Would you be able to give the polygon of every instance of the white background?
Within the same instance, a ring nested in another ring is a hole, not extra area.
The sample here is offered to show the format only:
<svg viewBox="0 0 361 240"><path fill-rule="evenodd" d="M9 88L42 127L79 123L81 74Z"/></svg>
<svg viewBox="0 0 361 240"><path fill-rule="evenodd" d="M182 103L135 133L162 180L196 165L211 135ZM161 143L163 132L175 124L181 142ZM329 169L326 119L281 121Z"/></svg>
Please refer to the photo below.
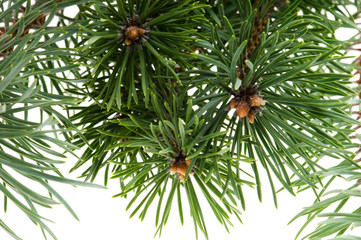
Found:
<svg viewBox="0 0 361 240"><path fill-rule="evenodd" d="M157 203L156 199L143 222L137 219L138 214L129 220L130 211L126 212L125 208L130 199L111 198L120 191L117 180L111 180L107 189L96 189L64 185L56 183L51 184L70 204L80 218L80 223L72 217L63 206L56 206L52 209L43 209L39 208L40 214L57 222L48 224L60 240L116 240L131 239L152 240L155 232L155 216L154 212ZM311 191L302 193L295 197L284 191L278 194L278 211L274 206L267 178L263 178L263 202L259 203L256 191L252 189L245 189L246 209L241 216L243 224L238 223L236 218L233 218L235 226L230 228L231 233L229 235L215 218L206 201L201 202L210 238L216 240L220 239L239 240L259 240L264 239L291 240L305 221L304 217L287 226L288 221L305 207L311 205L315 198ZM19 209L9 202L8 210L6 214L0 209L0 218L20 236L25 240L43 240L42 232ZM190 217L186 208L184 209L185 225L181 226L178 214L176 199L174 199L171 214L167 224L163 230L162 236L158 239L165 240L170 239L174 240L195 239L193 220ZM63 173L67 173L76 161L70 157L61 168ZM337 34L342 38L347 39L352 33L347 30L342 30ZM12 240L12 238L0 228L0 240ZM77 172L68 176L74 179L81 173ZM357 229L353 234L361 237L361 231ZM98 176L98 183L102 185L102 176ZM199 232L199 239L204 239L203 235ZM314 229L315 223L308 229ZM359 202L354 208L360 206ZM344 188L342 184L338 187ZM261 170L261 174L266 172ZM184 206L186 201L182 201Z"/></svg>

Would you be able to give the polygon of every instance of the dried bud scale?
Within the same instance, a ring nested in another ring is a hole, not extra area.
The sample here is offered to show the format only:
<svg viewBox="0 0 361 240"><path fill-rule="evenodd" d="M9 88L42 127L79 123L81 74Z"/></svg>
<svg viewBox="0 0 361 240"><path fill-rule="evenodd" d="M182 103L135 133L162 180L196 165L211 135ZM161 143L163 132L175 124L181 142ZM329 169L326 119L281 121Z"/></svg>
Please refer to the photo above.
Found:
<svg viewBox="0 0 361 240"><path fill-rule="evenodd" d="M258 13L257 15L253 25L252 30L251 36L248 40L247 47L247 58L249 58L251 57L254 50L257 47L261 40L261 33L266 26L268 18L268 14L267 12L264 16L260 17Z"/></svg>
<svg viewBox="0 0 361 240"><path fill-rule="evenodd" d="M41 27L45 22L47 14L41 14L34 20L24 27L23 31L21 35L22 36L23 36L27 35L30 31L30 29L35 28ZM19 9L19 13L20 15L10 19L9 22L11 23L10 26L6 27L0 27L0 38L7 33L8 30L20 20L20 18L23 18L25 13L26 8L22 6ZM12 47L10 48L0 52L0 57L6 56L12 52L13 52L14 48ZM17 35L19 29L15 29L15 31L13 31L11 35L12 35L11 39L7 40L6 42L10 41L12 39Z"/></svg>

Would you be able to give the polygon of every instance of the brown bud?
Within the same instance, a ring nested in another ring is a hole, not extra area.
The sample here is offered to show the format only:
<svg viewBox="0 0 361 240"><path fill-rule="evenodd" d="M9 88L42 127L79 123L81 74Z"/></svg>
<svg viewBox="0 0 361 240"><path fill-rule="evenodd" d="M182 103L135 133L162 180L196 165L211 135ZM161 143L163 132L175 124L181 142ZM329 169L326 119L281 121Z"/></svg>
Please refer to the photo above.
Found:
<svg viewBox="0 0 361 240"><path fill-rule="evenodd" d="M264 102L262 98L257 95L254 95L250 97L250 101L251 107L258 107L264 104Z"/></svg>
<svg viewBox="0 0 361 240"><path fill-rule="evenodd" d="M125 39L125 45L129 46L130 45L132 44L132 41L129 39Z"/></svg>
<svg viewBox="0 0 361 240"><path fill-rule="evenodd" d="M134 26L131 26L127 28L125 33L128 39L133 40L133 41L139 39L139 32L138 28Z"/></svg>
<svg viewBox="0 0 361 240"><path fill-rule="evenodd" d="M178 174L178 176L180 180L180 181L184 181L184 175Z"/></svg>
<svg viewBox="0 0 361 240"><path fill-rule="evenodd" d="M171 166L170 171L171 169L171 174L173 174L177 172L177 167L175 166Z"/></svg>
<svg viewBox="0 0 361 240"><path fill-rule="evenodd" d="M185 163L187 164L188 167L190 165L191 161L190 159L186 160L185 159Z"/></svg>
<svg viewBox="0 0 361 240"><path fill-rule="evenodd" d="M178 165L177 171L179 174L184 175L186 174L187 170L187 165L183 165L183 164L179 166Z"/></svg>
<svg viewBox="0 0 361 240"><path fill-rule="evenodd" d="M230 103L230 108L237 108L237 105L238 103L236 98L233 98Z"/></svg>
<svg viewBox="0 0 361 240"><path fill-rule="evenodd" d="M241 101L243 102L239 102L237 106L237 114L239 118L245 118L243 117L247 116L248 112L249 112L250 108L249 104L247 102Z"/></svg>
<svg viewBox="0 0 361 240"><path fill-rule="evenodd" d="M252 110L248 113L247 117L250 123L254 123L255 115L254 111Z"/></svg>
<svg viewBox="0 0 361 240"><path fill-rule="evenodd" d="M146 29L140 28L138 31L138 32L140 35L144 35L146 31L144 30Z"/></svg>

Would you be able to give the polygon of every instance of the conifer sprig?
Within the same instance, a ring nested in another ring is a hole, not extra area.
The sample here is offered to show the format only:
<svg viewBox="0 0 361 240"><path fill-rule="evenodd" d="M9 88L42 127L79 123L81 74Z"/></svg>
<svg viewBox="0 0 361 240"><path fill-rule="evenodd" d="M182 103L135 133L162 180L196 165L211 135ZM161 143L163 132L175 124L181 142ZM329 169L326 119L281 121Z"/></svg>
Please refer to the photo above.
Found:
<svg viewBox="0 0 361 240"><path fill-rule="evenodd" d="M77 44L80 56L78 62L85 64L89 70L85 71L83 75L92 80L86 85L90 88L94 98L109 110L114 107L119 110L124 106L130 107L134 104L138 104L139 99L145 98L145 103L149 104L149 90L153 83L153 76L161 75L165 71L170 74L179 82L178 76L175 68L188 69L192 67L187 61L191 58L192 46L196 36L203 37L197 31L196 27L206 20L202 13L207 6L190 0L178 2L168 1L133 1L129 3L121 1L92 2L80 6L79 19L75 24L80 27L79 38ZM158 62L163 66L161 71L152 67ZM126 95L125 101L121 98Z"/></svg>
<svg viewBox="0 0 361 240"><path fill-rule="evenodd" d="M127 209L132 209L131 216L138 215L142 221L151 207L157 208L155 219L159 236L170 215L176 200L181 223L185 221L183 206L188 205L196 229L209 238L199 198L205 198L218 221L228 230L233 215L240 219L240 209L245 210L244 188L255 188L261 201L262 195L260 167L264 168L277 206L277 191L286 190L292 194L309 189L316 193L316 203L295 217L308 215L309 221L317 217L329 218L306 238L319 239L335 233L341 236L352 223L359 223L358 208L352 213L342 213L341 208L349 199L359 196L357 183L347 190L330 192L336 196L328 197L325 192L337 176L351 176L350 181L359 179L359 165L354 161L356 144L349 137L360 122L351 117L351 106L357 93L351 88L352 66L343 63L345 50L351 41L340 42L335 37L335 32L339 27L357 28L353 21L359 12L359 1L337 0L310 1L306 0L225 0L175 1L171 0L35 1L1 1L0 56L0 129L0 177L4 183L0 187L5 196L15 202L33 220L54 237L34 208L35 204L49 206L55 202L17 181L13 171L41 184L76 216L69 206L48 184L48 180L81 185L91 184L66 179L54 166L62 161L53 160L48 154L61 158L79 148L85 149L71 171L86 168L81 175L87 181L94 181L100 171L105 171L105 186L109 179L117 179L121 185L119 197L131 196ZM66 6L77 6L80 12L74 17L67 17ZM325 165L321 159L326 156L336 159L334 166ZM339 204L337 210L332 213L322 212L332 203ZM27 117L35 111L40 115L40 122L34 122ZM17 239L15 233L0 220L0 225ZM350 13L345 5L356 5L356 13ZM19 200L12 192L20 194L26 201ZM55 144L63 150L56 151L51 147ZM10 157L10 150L18 154ZM182 201L182 195L186 196L187 201Z"/></svg>
<svg viewBox="0 0 361 240"><path fill-rule="evenodd" d="M57 168L59 164L64 163L67 154L72 154L77 147L70 142L72 134L78 130L63 114L66 107L77 103L78 99L64 94L65 71L73 71L77 66L72 64L64 65L70 62L69 58L62 55L55 42L73 35L48 26L60 9L70 4L68 3L55 4L56 1L38 1L32 5L31 1L1 1L0 21L1 25L0 38L0 162L1 195L4 199L4 211L7 211L8 202L14 203L35 225L39 226L44 235L49 235L56 240L56 236L47 225L48 219L38 213L39 206L49 208L56 204L62 203L77 220L78 218L74 211L61 195L51 186L51 182L59 182L74 185L102 187L96 185L65 178ZM11 226L7 226L5 222L0 219L0 226L15 239L20 239L19 229L13 231ZM33 190L34 183L41 186L40 190Z"/></svg>
<svg viewBox="0 0 361 240"><path fill-rule="evenodd" d="M163 198L168 196L164 210L160 231L168 216L175 191L181 183L175 179L187 179L184 184L187 194L193 194L187 178L192 171L198 184L213 183L221 194L238 200L245 209L242 185L256 185L260 200L262 191L257 163L258 158L268 174L276 206L276 188L272 179L276 177L283 187L293 194L297 188L305 185L316 189L322 181L322 177L313 173L326 168L318 164L319 158L326 155L336 158L344 158L347 162L356 166L352 161L354 154L348 149L354 145L348 139L352 124L359 124L345 113L349 105L343 100L353 94L352 88L347 87L352 72L339 63L344 58L339 46L324 43L334 37L335 28L341 26L353 27L342 17L337 17L330 28L306 16L299 16L296 12L309 7L298 1L287 3L270 2L266 4L262 2L244 3L237 5L217 5L210 3L213 8L205 8L215 26L202 22L198 31L208 37L196 40L195 47L197 60L192 60L198 67L183 66L178 75L185 89L160 62L155 67L159 72L149 90L150 104L139 96L138 105L127 104L127 109L106 111L101 103L92 106L94 118L88 118L90 113L86 107L75 118L90 130L89 135L93 139L94 149L86 152L83 159L92 159L93 163L83 174L93 180L100 168L106 166L107 175L109 171L108 163L115 164L113 178L120 178L124 190L117 196L125 196L130 190L137 189L136 194L129 207L144 193L144 199L133 211L132 216L144 206L140 216L142 220L159 190L160 196L156 221L158 225ZM195 196L188 195L193 218L202 231L207 234L200 210L196 206ZM251 179L244 180L243 163L232 159L239 159L245 155L254 172ZM249 105L242 119L227 114L232 107L233 98L233 108L237 109L238 116L242 116L240 105ZM189 164L183 163L187 170L183 172L180 163L175 163L182 154L191 158ZM165 188L173 167L177 174L172 176L173 186L168 195ZM249 103L255 96L267 102L264 106ZM210 200L211 206L217 216L224 211L220 205L214 206ZM145 193L143 186L153 186L152 191ZM184 94L188 89L194 89L193 94ZM183 92L184 96L177 98L178 92ZM77 167L83 165L85 161L79 161ZM123 94L124 99L130 99L129 95ZM212 136L203 142L204 136ZM137 163L137 155L143 160ZM100 129L91 129L98 124ZM102 144L97 144L100 135ZM191 137L191 142L183 145Z"/></svg>
<svg viewBox="0 0 361 240"><path fill-rule="evenodd" d="M276 19L276 13L288 20L282 23L276 20L268 23L263 32L261 42L250 50L246 42L250 40L256 13L249 11L250 20L244 22L242 28L250 29L238 37L233 28L213 28L212 45L202 40L196 42L207 50L195 56L209 64L209 68L216 66L216 71L201 71L192 83L199 84L203 89L204 80L208 78L207 87L210 91L203 91L202 99L207 99L207 94L211 97L217 94L228 93L231 108L233 103L231 98L240 99L247 97L243 90L252 86L257 87L257 91L251 94L261 94L266 102L262 115L252 116L252 120L243 118L234 126L233 150L237 152L245 151L251 157L257 156L272 178L271 171L289 192L293 194L292 186L289 174L285 167L309 185L314 187L318 180L309 174L318 169L324 169L316 163L320 153L337 158L342 157L351 161L354 154L350 151L343 149L349 142L347 135L352 132L350 124L360 124L339 109L344 109L349 105L339 100L330 100L339 94L339 98L353 94L352 89L344 86L350 83L346 80L351 76L349 70L342 68L338 61L344 57L332 46L321 47L323 40L309 42L309 34L307 29L313 22L291 12L287 9L287 14L273 12ZM237 137L244 134L253 136L248 141L242 142L237 141ZM339 130L338 124L348 122L349 126ZM255 179L259 179L255 161L254 165ZM242 112L245 107L238 104L237 113ZM295 11L299 1L289 7ZM269 181L276 197L273 181ZM301 162L297 155L301 156L305 162ZM257 184L260 199L260 184ZM336 142L334 135L340 136ZM310 134L318 140L309 138ZM222 103L221 98L215 105ZM254 120L254 124L249 124Z"/></svg>

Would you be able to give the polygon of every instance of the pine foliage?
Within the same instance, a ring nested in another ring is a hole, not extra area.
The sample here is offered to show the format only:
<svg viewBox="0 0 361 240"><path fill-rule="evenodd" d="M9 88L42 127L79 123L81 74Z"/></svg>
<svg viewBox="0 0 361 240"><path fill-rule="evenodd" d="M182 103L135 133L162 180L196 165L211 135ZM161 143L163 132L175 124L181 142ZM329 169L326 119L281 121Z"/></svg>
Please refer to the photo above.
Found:
<svg viewBox="0 0 361 240"><path fill-rule="evenodd" d="M352 114L358 101L359 88L354 88L350 79L357 64L345 64L346 52L359 35L343 42L334 37L336 30L343 28L360 31L354 20L360 12L360 0L324 0L320 1L298 0L132 0L58 1L2 0L0 6L0 160L0 189L5 198L5 210L8 199L12 201L46 232L56 238L37 213L36 206L49 207L59 201L77 218L76 214L61 196L49 184L50 180L68 184L101 187L92 183L100 173L104 174L104 186L110 180L120 182L121 190L115 197L127 197L130 216L138 216L142 221L151 207L156 209L155 221L159 235L176 207L182 224L189 219L183 209L186 204L198 235L199 231L209 238L199 198L206 199L216 218L228 231L234 216L241 221L240 214L246 209L244 189L253 188L262 201L262 188L271 187L274 203L277 208L277 193L283 190L293 195L306 190L315 192L315 203L298 214L292 221L303 216L307 217L300 233L316 217L322 219L318 228L305 235L306 239L323 239L329 236L339 239L361 239L344 234L351 227L361 225L360 206L355 206L353 212L341 211L349 200L360 197L361 168L355 159L360 138L354 131L361 124ZM68 155L78 159L71 171L81 170L83 181L67 179L56 168ZM334 180L343 177L351 183L348 189L328 191ZM22 181L23 177L41 184L44 188L44 194L33 191ZM16 239L20 238L0 219L0 226ZM69 9L76 9L76 14L68 14Z"/></svg>

